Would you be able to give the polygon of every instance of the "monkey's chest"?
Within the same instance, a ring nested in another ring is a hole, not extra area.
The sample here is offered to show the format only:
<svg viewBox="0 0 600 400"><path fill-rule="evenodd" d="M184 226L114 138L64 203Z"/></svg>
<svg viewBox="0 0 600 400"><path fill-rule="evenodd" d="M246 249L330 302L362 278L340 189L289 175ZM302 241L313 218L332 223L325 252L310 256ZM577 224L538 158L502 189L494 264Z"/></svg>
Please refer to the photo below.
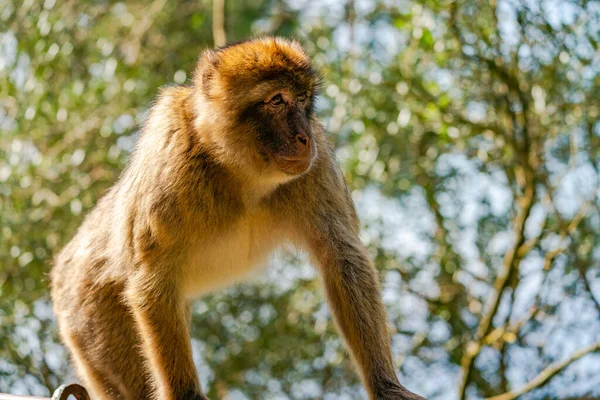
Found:
<svg viewBox="0 0 600 400"><path fill-rule="evenodd" d="M252 272L266 265L269 256L276 248L280 242L279 238L259 223L243 222L227 233L214 237L205 237L191 255L187 266L184 287L185 294L188 299L193 299L207 293L230 285L244 279Z"/></svg>

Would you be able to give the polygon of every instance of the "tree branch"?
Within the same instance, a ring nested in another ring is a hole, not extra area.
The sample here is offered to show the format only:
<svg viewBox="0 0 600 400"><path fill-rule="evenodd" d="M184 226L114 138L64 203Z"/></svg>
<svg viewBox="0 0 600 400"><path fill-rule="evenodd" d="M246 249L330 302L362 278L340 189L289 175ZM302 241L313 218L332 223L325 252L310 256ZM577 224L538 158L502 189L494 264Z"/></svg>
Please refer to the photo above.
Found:
<svg viewBox="0 0 600 400"><path fill-rule="evenodd" d="M600 350L600 341L576 352L570 357L562 361L553 363L543 370L532 380L520 389L504 393L500 395L488 398L487 400L511 400L545 384L553 377L575 361L587 354L595 352Z"/></svg>
<svg viewBox="0 0 600 400"><path fill-rule="evenodd" d="M220 47L225 46L226 42L225 19L225 0L213 0L213 11L212 18L213 16L212 25L213 39L215 47Z"/></svg>
<svg viewBox="0 0 600 400"><path fill-rule="evenodd" d="M600 302L596 297L592 289L588 279L586 275L586 269L584 265L576 259L575 263L586 291L587 291L595 307L598 311L600 314Z"/></svg>
<svg viewBox="0 0 600 400"><path fill-rule="evenodd" d="M492 321L498 309L502 295L509 282L511 275L516 272L520 264L521 256L519 249L524 243L524 236L525 224L529 216L535 196L535 189L532 177L529 177L523 196L519 200L521 207L520 211L515 220L514 226L515 240L514 246L505 253L502 270L494 282L494 290L487 310L482 317L474 339L467 344L461 362L462 377L459 387L459 399L464 399L467 387L470 381L474 360L481 350L484 344L485 337L489 334L492 328Z"/></svg>
<svg viewBox="0 0 600 400"><path fill-rule="evenodd" d="M134 64L138 59L142 41L144 37L153 24L157 16L162 11L168 0L154 0L138 24L133 27L131 33L131 37L124 43L123 43L121 48L125 56L124 60L126 64Z"/></svg>

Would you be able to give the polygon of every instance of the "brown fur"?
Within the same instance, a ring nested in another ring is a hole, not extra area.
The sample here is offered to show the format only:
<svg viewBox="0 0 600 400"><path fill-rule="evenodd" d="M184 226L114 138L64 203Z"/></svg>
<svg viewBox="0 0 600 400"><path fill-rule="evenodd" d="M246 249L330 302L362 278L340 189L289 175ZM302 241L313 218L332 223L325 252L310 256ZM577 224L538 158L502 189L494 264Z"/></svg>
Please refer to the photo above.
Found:
<svg viewBox="0 0 600 400"><path fill-rule="evenodd" d="M418 398L398 384L391 356L384 308L381 301L376 273L358 237L359 227L353 204L322 127L311 113L319 78L298 43L274 38L263 38L204 53L191 87L164 88L146 123L132 158L122 177L90 213L73 239L57 257L52 273L52 296L62 338L73 356L78 373L98 399L203 399L191 353L188 304L192 299L242 279L261 264L272 251L286 242L306 250L320 269L334 318L355 360L371 399L399 399ZM289 157L305 161L291 173L286 169ZM279 106L273 96L280 93L286 106Z"/></svg>

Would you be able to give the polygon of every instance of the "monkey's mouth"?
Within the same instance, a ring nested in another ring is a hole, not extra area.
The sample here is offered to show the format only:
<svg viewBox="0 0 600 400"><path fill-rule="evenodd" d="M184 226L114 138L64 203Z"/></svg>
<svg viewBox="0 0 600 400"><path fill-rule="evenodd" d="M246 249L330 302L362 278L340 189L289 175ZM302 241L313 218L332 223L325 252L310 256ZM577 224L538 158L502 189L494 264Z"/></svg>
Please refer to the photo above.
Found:
<svg viewBox="0 0 600 400"><path fill-rule="evenodd" d="M309 170L315 158L313 151L309 155L293 156L279 156L274 158L275 163L280 170L288 174L293 175L298 175L304 173Z"/></svg>

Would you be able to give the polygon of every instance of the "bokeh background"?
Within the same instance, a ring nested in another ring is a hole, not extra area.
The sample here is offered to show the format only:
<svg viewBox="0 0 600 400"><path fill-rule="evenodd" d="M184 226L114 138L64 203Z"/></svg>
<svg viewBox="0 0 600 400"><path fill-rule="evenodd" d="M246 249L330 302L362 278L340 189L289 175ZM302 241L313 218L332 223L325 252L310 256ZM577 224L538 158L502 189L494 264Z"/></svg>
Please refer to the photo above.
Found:
<svg viewBox="0 0 600 400"><path fill-rule="evenodd" d="M48 294L47 276L54 254L70 239L86 213L119 176L159 87L187 83L202 49L267 33L298 38L323 72L325 81L318 107L347 178L363 224L362 237L377 265L391 325L395 360L401 379L409 388L432 399L472 399L486 397L540 399L593 398L600 396L600 123L600 2L592 0L318 0L170 0L113 2L104 0L0 0L0 393L48 395L57 385L74 378L58 339ZM366 399L335 329L316 275L301 255L280 253L259 278L196 302L193 321L194 351L203 384L212 399Z"/></svg>

